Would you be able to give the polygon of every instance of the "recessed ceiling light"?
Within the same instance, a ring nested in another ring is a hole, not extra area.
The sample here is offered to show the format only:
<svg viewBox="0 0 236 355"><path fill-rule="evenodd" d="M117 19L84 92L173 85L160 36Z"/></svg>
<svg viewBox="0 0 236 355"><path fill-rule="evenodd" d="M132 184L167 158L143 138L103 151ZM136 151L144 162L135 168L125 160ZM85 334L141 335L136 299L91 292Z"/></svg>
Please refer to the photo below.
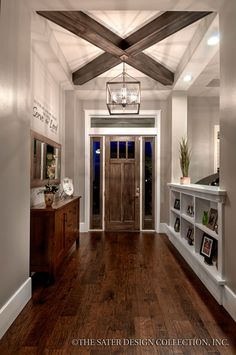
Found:
<svg viewBox="0 0 236 355"><path fill-rule="evenodd" d="M190 82L192 79L192 75L190 74L186 74L183 79L183 81L188 82Z"/></svg>
<svg viewBox="0 0 236 355"><path fill-rule="evenodd" d="M209 38L207 42L207 43L209 46L213 46L219 43L219 34L215 34L210 37Z"/></svg>

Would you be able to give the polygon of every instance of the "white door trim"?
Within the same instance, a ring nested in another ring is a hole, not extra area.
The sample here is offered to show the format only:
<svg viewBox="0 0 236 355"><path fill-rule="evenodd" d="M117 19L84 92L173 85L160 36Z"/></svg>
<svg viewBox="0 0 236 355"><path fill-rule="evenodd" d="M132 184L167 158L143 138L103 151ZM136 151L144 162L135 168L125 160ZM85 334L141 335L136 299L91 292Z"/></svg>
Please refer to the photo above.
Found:
<svg viewBox="0 0 236 355"><path fill-rule="evenodd" d="M130 135L147 136L151 135L156 137L155 148L156 146L156 165L155 178L156 183L155 188L155 209L156 213L155 224L155 228L156 232L160 232L160 186L160 178L161 174L160 169L160 157L161 135L161 110L140 110L140 117L142 115L155 117L155 128L145 128L91 128L91 116L108 116L107 110L84 110L85 126L85 219L84 230L89 232L90 204L90 136L97 135L103 136L108 135ZM103 193L104 195L105 179L105 169L103 172ZM103 202L103 230L104 228L104 204ZM140 230L142 230L142 223L140 225ZM105 148L103 150L103 157L104 159L104 154ZM104 139L103 141L103 148L104 148ZM105 166L103 163L103 170ZM141 182L141 189L142 187L142 180ZM141 223L141 217L139 222ZM133 117L132 115L129 117ZM141 179L141 173L140 176ZM103 199L104 202L104 196Z"/></svg>

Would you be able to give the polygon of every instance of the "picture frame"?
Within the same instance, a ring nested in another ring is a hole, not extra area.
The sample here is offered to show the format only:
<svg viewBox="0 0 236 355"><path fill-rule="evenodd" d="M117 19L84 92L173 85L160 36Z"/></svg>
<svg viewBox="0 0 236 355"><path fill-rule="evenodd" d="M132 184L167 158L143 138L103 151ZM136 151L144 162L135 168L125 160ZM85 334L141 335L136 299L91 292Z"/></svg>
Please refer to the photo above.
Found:
<svg viewBox="0 0 236 355"><path fill-rule="evenodd" d="M176 198L174 204L174 208L178 210L180 210L180 199Z"/></svg>
<svg viewBox="0 0 236 355"><path fill-rule="evenodd" d="M186 238L188 242L189 245L193 245L194 243L194 232L192 227L189 227L187 233Z"/></svg>
<svg viewBox="0 0 236 355"><path fill-rule="evenodd" d="M187 211L186 211L189 216L193 217L194 215L194 209L193 205L188 205L187 207Z"/></svg>
<svg viewBox="0 0 236 355"><path fill-rule="evenodd" d="M175 232L177 232L177 234L180 230L180 219L178 216L175 221L174 228Z"/></svg>
<svg viewBox="0 0 236 355"><path fill-rule="evenodd" d="M210 229L213 230L215 230L215 225L217 224L218 218L218 211L216 210L217 209L211 208L209 212L208 222L206 226Z"/></svg>
<svg viewBox="0 0 236 355"><path fill-rule="evenodd" d="M204 258L204 260L207 264L212 265L212 259L215 248L215 246L216 240L210 236L208 234L204 233L202 239L200 251L200 253Z"/></svg>

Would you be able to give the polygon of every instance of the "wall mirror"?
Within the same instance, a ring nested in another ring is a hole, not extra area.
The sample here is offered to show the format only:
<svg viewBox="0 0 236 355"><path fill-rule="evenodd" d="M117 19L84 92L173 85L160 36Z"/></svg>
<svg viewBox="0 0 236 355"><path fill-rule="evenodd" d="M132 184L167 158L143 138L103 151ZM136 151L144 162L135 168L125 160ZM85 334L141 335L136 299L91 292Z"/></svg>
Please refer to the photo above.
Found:
<svg viewBox="0 0 236 355"><path fill-rule="evenodd" d="M37 187L45 185L49 179L51 184L55 184L60 183L61 161L61 145L35 132L31 131L31 187Z"/></svg>

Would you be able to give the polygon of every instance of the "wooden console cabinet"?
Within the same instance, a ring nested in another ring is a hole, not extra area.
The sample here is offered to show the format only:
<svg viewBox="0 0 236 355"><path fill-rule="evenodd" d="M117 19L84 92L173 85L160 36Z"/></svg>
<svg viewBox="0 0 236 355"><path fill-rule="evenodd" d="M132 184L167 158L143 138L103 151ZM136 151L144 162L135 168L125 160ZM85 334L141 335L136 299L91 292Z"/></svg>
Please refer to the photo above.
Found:
<svg viewBox="0 0 236 355"><path fill-rule="evenodd" d="M79 227L80 201L80 197L73 197L68 199L55 202L51 208L45 208L45 204L38 205L31 208L30 259L30 268L31 272L47 272L49 275L49 280L54 283L58 269L67 255L73 244L79 245Z"/></svg>

